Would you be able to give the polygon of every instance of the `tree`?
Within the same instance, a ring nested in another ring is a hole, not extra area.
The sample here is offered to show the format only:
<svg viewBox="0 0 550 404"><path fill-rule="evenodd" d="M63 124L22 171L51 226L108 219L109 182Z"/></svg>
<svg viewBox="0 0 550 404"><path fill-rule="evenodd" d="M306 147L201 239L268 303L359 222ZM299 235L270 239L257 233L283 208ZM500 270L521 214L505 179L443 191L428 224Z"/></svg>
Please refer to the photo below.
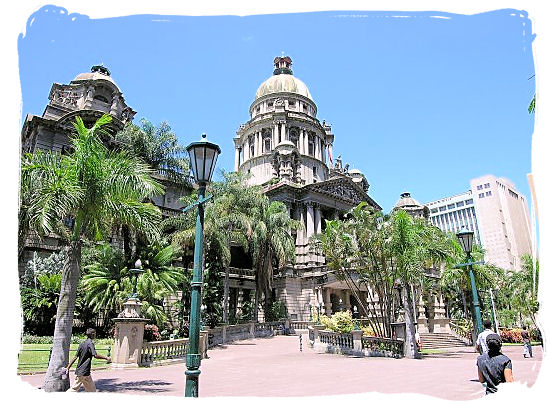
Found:
<svg viewBox="0 0 550 404"><path fill-rule="evenodd" d="M136 157L140 158L154 170L163 174L168 178L179 183L183 183L188 184L189 174L189 163L187 158L185 147L179 144L176 134L172 130L169 124L163 121L156 128L148 119L142 118L140 127L130 122L126 124L122 131L118 132L115 136L115 142L124 150Z"/></svg>
<svg viewBox="0 0 550 404"><path fill-rule="evenodd" d="M59 300L57 310L51 358L44 382L44 391L63 391L68 389L68 379L62 379L63 367L67 365L77 289L80 275L81 252L83 239L101 240L108 236L114 224L126 224L154 238L158 234L157 224L160 217L160 211L152 205L140 201L162 192L162 187L150 177L151 170L144 164L126 153L109 151L100 139L100 134L109 135L101 127L110 122L111 116L103 115L90 129L86 128L81 118L77 116L74 125L76 132L71 139L73 153L62 156L55 152L28 154L23 156L21 168L21 184L36 184L29 197L26 209L30 228L42 235L55 232L66 242L67 259L63 268ZM63 226L63 220L70 218L70 227Z"/></svg>
<svg viewBox="0 0 550 404"><path fill-rule="evenodd" d="M223 321L227 321L228 274L231 257L231 246L240 246L248 250L248 238L251 232L253 217L264 197L259 187L248 187L245 183L245 178L242 174L223 172L223 181L210 184L207 191L212 193L214 197L206 206L204 232L206 261L205 266L205 286L203 299L207 307L207 314L210 319L210 323L216 322L216 314L219 310L218 287L219 283L218 272L225 271L222 311L223 315ZM196 213L193 209L185 213L163 220L163 230L168 233L173 243L191 252L194 244L195 217ZM185 204L189 205L196 200L196 193L184 198Z"/></svg>
<svg viewBox="0 0 550 404"><path fill-rule="evenodd" d="M413 218L405 210L399 210L392 214L390 221L392 228L391 250L395 261L397 276L401 283L403 291L403 301L405 317L405 329L406 333L404 351L405 356L415 358L419 356L414 336L415 332L411 288L420 285L425 275L425 269L438 265L447 260L452 253L447 239L442 231L421 218Z"/></svg>
<svg viewBox="0 0 550 404"><path fill-rule="evenodd" d="M249 245L253 266L255 270L256 284L254 319L258 320L259 304L263 297L265 310L269 310L271 303L271 298L274 262L280 267L288 262L293 262L295 258L295 245L291 230L296 230L301 226L299 222L290 218L285 204L277 201L270 203L265 195L252 214L253 222Z"/></svg>

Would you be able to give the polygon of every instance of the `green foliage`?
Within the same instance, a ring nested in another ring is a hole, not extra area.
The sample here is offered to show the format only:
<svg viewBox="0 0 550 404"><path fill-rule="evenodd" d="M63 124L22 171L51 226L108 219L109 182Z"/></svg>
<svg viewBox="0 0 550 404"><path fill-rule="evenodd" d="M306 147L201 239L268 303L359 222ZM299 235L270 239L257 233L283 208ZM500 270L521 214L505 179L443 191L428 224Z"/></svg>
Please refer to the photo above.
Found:
<svg viewBox="0 0 550 404"><path fill-rule="evenodd" d="M264 308L265 321L269 322L274 321L285 319L287 318L287 309L284 303L280 301L275 301L270 304L270 306Z"/></svg>
<svg viewBox="0 0 550 404"><path fill-rule="evenodd" d="M331 317L329 317L321 314L320 318L321 324L325 326L328 330L341 333L348 333L354 330L354 321L349 311L342 311L334 313Z"/></svg>
<svg viewBox="0 0 550 404"><path fill-rule="evenodd" d="M176 134L172 130L169 124L163 121L157 128L148 119L142 118L140 127L130 122L125 125L124 129L116 134L115 139L122 149L134 156L141 159L153 169L160 171L170 179L179 183L188 183L189 171L189 164L185 147L179 144Z"/></svg>
<svg viewBox="0 0 550 404"><path fill-rule="evenodd" d="M21 305L25 321L24 324L24 331L39 334L48 334L53 332L53 321L57 308L61 283L61 273L56 273L52 274L46 273L41 273L36 278L36 287L21 286Z"/></svg>

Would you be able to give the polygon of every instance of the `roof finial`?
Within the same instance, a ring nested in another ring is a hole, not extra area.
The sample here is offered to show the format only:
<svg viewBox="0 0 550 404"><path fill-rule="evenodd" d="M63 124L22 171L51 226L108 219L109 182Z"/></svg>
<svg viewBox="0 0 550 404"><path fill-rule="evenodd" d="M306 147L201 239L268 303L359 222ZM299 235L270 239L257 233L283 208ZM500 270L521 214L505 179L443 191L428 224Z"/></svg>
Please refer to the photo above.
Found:
<svg viewBox="0 0 550 404"><path fill-rule="evenodd" d="M291 67L292 63L292 59L288 56L284 56L284 51L282 51L283 56L279 57L276 57L274 60L275 69L273 73L275 75L284 74L288 74L292 75L293 73L290 67Z"/></svg>

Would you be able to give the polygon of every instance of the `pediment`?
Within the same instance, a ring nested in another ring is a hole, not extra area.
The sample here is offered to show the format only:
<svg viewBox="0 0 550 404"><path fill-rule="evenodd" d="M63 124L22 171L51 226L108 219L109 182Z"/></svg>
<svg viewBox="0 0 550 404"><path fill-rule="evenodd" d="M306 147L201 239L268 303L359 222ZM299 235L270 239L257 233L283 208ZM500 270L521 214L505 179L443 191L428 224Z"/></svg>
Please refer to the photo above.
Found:
<svg viewBox="0 0 550 404"><path fill-rule="evenodd" d="M368 195L355 184L354 184L352 180L347 178L336 178L306 186L307 190L330 196L335 197L348 202L353 205L356 205L364 201L370 201L371 199Z"/></svg>

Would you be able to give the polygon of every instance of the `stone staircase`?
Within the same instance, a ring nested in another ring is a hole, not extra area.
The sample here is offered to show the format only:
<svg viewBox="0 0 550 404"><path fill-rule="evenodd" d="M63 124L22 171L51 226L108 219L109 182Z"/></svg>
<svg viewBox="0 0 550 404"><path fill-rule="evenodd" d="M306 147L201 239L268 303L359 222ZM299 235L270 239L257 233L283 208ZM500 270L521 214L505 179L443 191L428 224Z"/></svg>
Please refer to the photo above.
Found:
<svg viewBox="0 0 550 404"><path fill-rule="evenodd" d="M469 346L465 342L458 338L448 333L420 333L420 337L422 344L422 349L437 349L454 348L465 347Z"/></svg>

